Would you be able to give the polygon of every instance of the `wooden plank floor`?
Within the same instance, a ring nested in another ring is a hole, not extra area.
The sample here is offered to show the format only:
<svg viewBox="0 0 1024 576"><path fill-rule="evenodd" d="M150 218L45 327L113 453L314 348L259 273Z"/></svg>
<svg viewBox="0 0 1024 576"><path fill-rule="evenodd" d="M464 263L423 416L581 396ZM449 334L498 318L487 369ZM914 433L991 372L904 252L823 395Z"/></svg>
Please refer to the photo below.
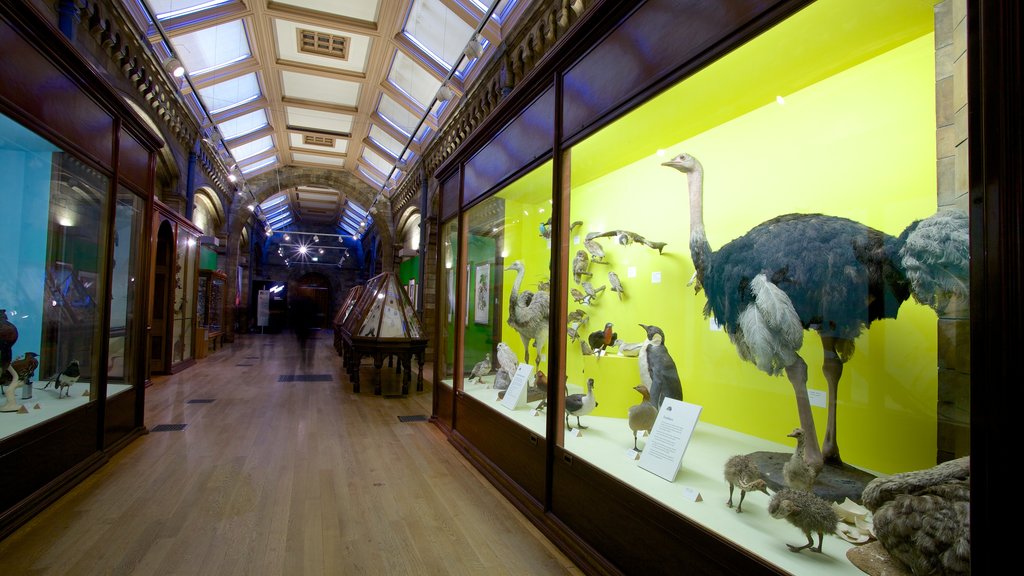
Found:
<svg viewBox="0 0 1024 576"><path fill-rule="evenodd" d="M581 573L459 455L432 423L400 423L399 415L430 415L430 390L394 400L375 396L364 378L363 393L354 395L331 345L331 332L320 332L313 365L298 370L296 344L290 335L245 336L181 373L157 380L147 391L146 425L187 424L185 431L151 433L133 442L101 469L0 544L0 573L13 575L56 574L220 575L467 574L577 574ZM330 374L332 381L279 382L280 374ZM187 404L189 399L215 399L210 404Z"/></svg>

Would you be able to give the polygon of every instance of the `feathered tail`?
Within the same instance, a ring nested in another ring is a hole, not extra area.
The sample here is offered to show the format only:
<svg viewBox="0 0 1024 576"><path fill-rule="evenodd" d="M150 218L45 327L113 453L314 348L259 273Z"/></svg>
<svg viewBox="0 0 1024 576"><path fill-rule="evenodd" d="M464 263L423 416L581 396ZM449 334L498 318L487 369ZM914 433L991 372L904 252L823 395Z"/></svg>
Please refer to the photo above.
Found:
<svg viewBox="0 0 1024 576"><path fill-rule="evenodd" d="M771 375L776 375L796 360L796 351L802 346L803 328L799 316L785 292L770 282L763 273L758 275L750 282L750 290L754 297L754 305L746 307L739 316L739 330L730 335L741 357L757 365L759 369Z"/></svg>
<svg viewBox="0 0 1024 576"><path fill-rule="evenodd" d="M967 214L953 211L941 211L928 218L912 223L900 236L899 261L910 284L914 299L939 311L953 298L965 302L969 296L969 224Z"/></svg>

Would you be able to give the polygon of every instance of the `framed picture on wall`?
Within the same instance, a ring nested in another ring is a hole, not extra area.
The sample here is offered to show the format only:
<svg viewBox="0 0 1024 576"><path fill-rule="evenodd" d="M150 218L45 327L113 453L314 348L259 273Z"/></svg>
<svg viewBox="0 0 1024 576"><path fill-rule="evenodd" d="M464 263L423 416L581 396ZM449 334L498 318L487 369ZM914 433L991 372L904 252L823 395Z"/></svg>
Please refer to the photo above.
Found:
<svg viewBox="0 0 1024 576"><path fill-rule="evenodd" d="M472 296L474 304L474 323L479 324L488 325L489 319L490 281L490 264L481 264L476 267L476 277Z"/></svg>

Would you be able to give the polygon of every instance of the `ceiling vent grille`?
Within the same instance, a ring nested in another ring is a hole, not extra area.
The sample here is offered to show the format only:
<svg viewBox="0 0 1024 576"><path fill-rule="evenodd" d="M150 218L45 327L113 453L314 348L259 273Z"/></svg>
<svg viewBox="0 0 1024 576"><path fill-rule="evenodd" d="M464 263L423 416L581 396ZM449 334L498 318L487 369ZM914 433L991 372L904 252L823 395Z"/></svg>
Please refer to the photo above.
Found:
<svg viewBox="0 0 1024 576"><path fill-rule="evenodd" d="M301 29L298 31L299 39L299 50L303 52L331 57L346 60L348 59L348 49L350 42L350 38L346 37L322 32Z"/></svg>
<svg viewBox="0 0 1024 576"><path fill-rule="evenodd" d="M303 135L303 140L304 144L333 148L335 147L335 140L333 137L310 135Z"/></svg>

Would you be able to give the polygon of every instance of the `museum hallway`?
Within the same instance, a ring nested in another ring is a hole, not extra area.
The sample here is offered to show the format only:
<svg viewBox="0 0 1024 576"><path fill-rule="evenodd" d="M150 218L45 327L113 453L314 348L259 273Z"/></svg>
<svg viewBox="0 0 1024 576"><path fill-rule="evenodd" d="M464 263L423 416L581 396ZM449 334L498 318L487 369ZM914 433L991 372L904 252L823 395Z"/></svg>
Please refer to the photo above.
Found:
<svg viewBox="0 0 1024 576"><path fill-rule="evenodd" d="M146 391L145 425L152 432L134 441L83 482L0 543L4 575L229 575L517 574L580 574L568 559L558 551L427 422L400 422L398 416L430 415L431 389L402 398L375 397L365 379L361 394L354 394L332 346L332 333L322 330L314 341L316 352L312 366L299 371L297 346L292 334L243 336L177 376L161 377ZM154 431L164 425L185 424L181 431ZM363 365L368 379L373 366Z"/></svg>

